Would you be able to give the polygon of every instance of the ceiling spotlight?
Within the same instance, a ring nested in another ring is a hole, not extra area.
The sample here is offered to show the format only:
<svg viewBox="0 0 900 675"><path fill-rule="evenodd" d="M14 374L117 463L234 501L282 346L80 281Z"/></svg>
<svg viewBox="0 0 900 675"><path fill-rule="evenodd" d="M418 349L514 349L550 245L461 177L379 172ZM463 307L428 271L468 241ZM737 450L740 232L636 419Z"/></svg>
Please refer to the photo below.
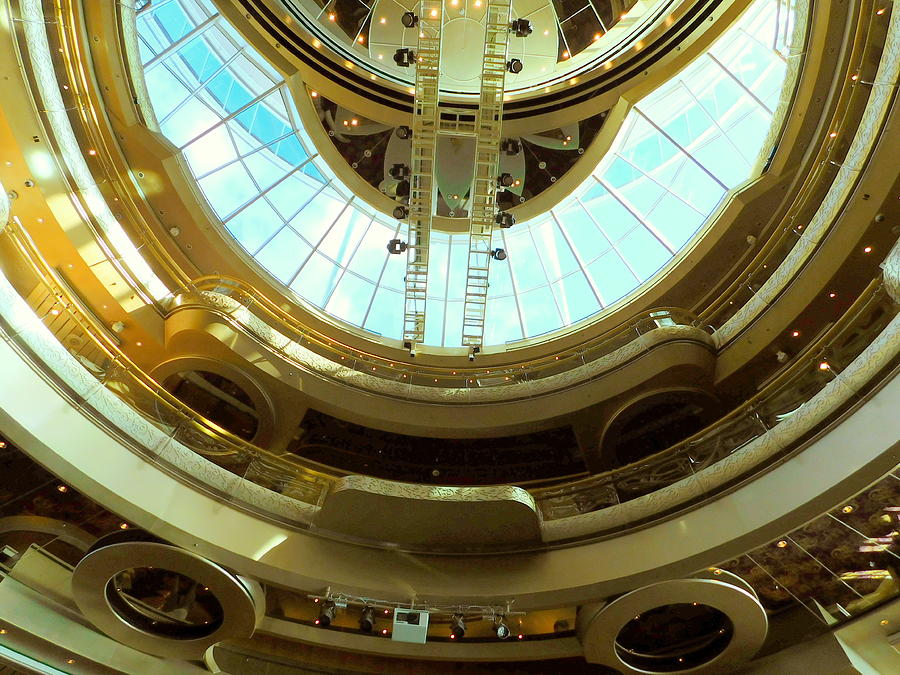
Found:
<svg viewBox="0 0 900 675"><path fill-rule="evenodd" d="M387 247L388 252L393 255L398 255L406 251L408 247L407 243L399 239L393 239L388 242Z"/></svg>
<svg viewBox="0 0 900 675"><path fill-rule="evenodd" d="M393 217L399 220L402 220L408 217L409 211L408 207L404 205L399 205L393 208L392 213Z"/></svg>
<svg viewBox="0 0 900 675"><path fill-rule="evenodd" d="M491 251L491 256L492 258L499 261L505 260L507 257L506 251L502 248L497 248Z"/></svg>
<svg viewBox="0 0 900 675"><path fill-rule="evenodd" d="M505 210L515 205L516 201L516 195L508 190L499 190L496 194L496 202L499 209Z"/></svg>
<svg viewBox="0 0 900 675"><path fill-rule="evenodd" d="M370 633L373 631L375 624L375 610L370 606L366 606L362 611L359 621L359 627L362 632Z"/></svg>
<svg viewBox="0 0 900 675"><path fill-rule="evenodd" d="M496 634L498 639L504 640L508 638L511 634L511 630L505 622L504 617L500 616L495 618L494 627Z"/></svg>
<svg viewBox="0 0 900 675"><path fill-rule="evenodd" d="M529 36L533 31L531 23L529 20L520 18L512 21L510 27L511 31L515 32L516 36L524 38Z"/></svg>
<svg viewBox="0 0 900 675"><path fill-rule="evenodd" d="M395 64L401 67L408 67L415 62L415 54L411 49L405 48L399 48L394 52L393 59Z"/></svg>
<svg viewBox="0 0 900 675"><path fill-rule="evenodd" d="M516 58L512 58L507 62L506 67L509 72L513 74L518 74L523 70L524 66L521 60Z"/></svg>
<svg viewBox="0 0 900 675"><path fill-rule="evenodd" d="M466 629L466 626L462 615L454 614L451 619L450 639L460 639L464 637Z"/></svg>
<svg viewBox="0 0 900 675"><path fill-rule="evenodd" d="M411 11L407 11L402 14L401 18L401 22L405 28L412 28L419 24L419 17L415 13Z"/></svg>
<svg viewBox="0 0 900 675"><path fill-rule="evenodd" d="M506 229L511 227L516 223L515 218L512 214L502 211L497 213L495 220L496 224L501 228Z"/></svg>
<svg viewBox="0 0 900 675"><path fill-rule="evenodd" d="M509 156L512 156L520 153L522 149L521 143L517 140L513 139L505 139L501 141L500 148L502 152Z"/></svg>
<svg viewBox="0 0 900 675"><path fill-rule="evenodd" d="M395 133L396 136L401 139L407 139L411 138L412 134L412 130L409 126L401 125L396 128Z"/></svg>
<svg viewBox="0 0 900 675"><path fill-rule="evenodd" d="M388 171L389 176L394 179L399 181L407 178L410 173L410 166L400 163L395 164L392 164Z"/></svg>
<svg viewBox="0 0 900 675"><path fill-rule="evenodd" d="M318 617L315 621L315 625L323 627L328 627L334 619L336 614L336 607L334 602L330 600L327 600L322 603L322 608Z"/></svg>
<svg viewBox="0 0 900 675"><path fill-rule="evenodd" d="M502 187L511 187L515 181L512 175L505 172L500 174L497 179L498 185Z"/></svg>

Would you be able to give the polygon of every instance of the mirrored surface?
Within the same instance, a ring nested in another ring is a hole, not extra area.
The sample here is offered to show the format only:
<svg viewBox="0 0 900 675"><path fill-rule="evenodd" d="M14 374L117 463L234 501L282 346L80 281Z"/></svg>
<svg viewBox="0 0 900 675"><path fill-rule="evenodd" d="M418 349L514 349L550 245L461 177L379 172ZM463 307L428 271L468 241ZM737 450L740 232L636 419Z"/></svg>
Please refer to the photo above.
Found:
<svg viewBox="0 0 900 675"><path fill-rule="evenodd" d="M187 576L165 569L150 567L138 567L120 571L107 585L107 601L120 618L140 630L178 639L193 639L213 633L222 623L223 615L221 604L208 588Z"/></svg>

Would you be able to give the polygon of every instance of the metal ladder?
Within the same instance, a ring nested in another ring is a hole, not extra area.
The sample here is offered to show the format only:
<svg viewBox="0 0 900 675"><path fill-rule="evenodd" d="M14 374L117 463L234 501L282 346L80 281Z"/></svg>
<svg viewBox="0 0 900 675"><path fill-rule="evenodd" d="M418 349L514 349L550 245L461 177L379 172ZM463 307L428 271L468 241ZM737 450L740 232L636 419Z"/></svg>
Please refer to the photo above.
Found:
<svg viewBox="0 0 900 675"><path fill-rule="evenodd" d="M413 345L424 341L430 235L437 194L437 185L434 177L439 121L439 83L440 73L443 0L419 0L418 45L416 51L415 96L412 129L412 148L408 224L407 259L405 285L403 339Z"/></svg>
<svg viewBox="0 0 900 675"><path fill-rule="evenodd" d="M475 163L469 213L469 245L462 336L462 346L479 349L483 343L492 235L496 210L496 196L499 167L502 118L511 9L511 0L488 0L486 11L486 23L479 107L474 121L475 149Z"/></svg>

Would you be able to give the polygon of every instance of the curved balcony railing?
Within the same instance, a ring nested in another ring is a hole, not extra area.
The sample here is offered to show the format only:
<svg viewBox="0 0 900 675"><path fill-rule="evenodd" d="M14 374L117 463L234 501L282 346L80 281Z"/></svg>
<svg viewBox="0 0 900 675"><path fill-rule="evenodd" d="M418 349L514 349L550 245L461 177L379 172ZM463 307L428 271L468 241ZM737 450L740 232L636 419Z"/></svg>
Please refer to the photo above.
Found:
<svg viewBox="0 0 900 675"><path fill-rule="evenodd" d="M785 272L794 272L820 245L861 175L861 168L878 141L885 113L895 95L898 65L896 29L890 34L891 6L876 12L876 6L865 1L860 7L858 25L848 61L851 69L839 90L831 124L812 164L812 169L805 177L780 223L747 267L717 299L699 313L701 323L721 329L754 299L765 285L771 286L777 281L781 287L794 276ZM727 331L727 340L740 331L739 327ZM769 293L777 293L782 288L774 288Z"/></svg>
<svg viewBox="0 0 900 675"><path fill-rule="evenodd" d="M897 532L900 513L900 477L895 470L806 523L699 573L696 577L729 579L734 573L755 592L768 617L771 632L785 647L780 627L789 624L796 629L787 632L792 641L807 640L865 614L896 598L900 589L900 539ZM21 563L21 580L39 581L38 577L24 573L35 558L71 571L96 539L131 525L39 467L9 443L3 456L21 471L6 481L7 491L15 496L0 505L0 545L9 544L14 551L0 566L7 574ZM287 636L286 624L314 626L320 612L321 588L269 587L266 593L266 610L272 634ZM518 615L517 629L526 641L570 637L578 624L577 607L564 605ZM374 636L359 629L358 617L363 606L390 611L401 606L398 602L337 594L349 605L339 609L331 628L346 634L363 634L368 641ZM479 605L471 610L467 640L501 642ZM459 606L429 607L433 615L429 641L448 641L447 621ZM570 630L550 632L549 610L557 620L568 620ZM39 583L31 588L40 593L43 589Z"/></svg>
<svg viewBox="0 0 900 675"><path fill-rule="evenodd" d="M16 285L36 314L59 341L101 385L118 396L147 421L171 438L228 471L308 504L317 504L333 481L342 475L341 471L305 464L300 457L279 456L249 443L195 412L142 370L120 349L116 338L68 288L57 272L47 264L26 232L11 221L0 234L1 256L11 268L24 275Z"/></svg>
<svg viewBox="0 0 900 675"><path fill-rule="evenodd" d="M849 58L852 73L838 89L830 129L783 220L747 268L728 289L698 315L681 309L661 308L631 318L604 333L565 350L542 358L508 362L495 367L440 367L395 360L355 348L310 329L251 286L234 279L208 276L195 281L184 290L179 302L204 303L229 315L235 323L291 362L352 385L386 395L445 404L488 402L534 397L591 379L603 369L599 361L643 334L660 328L672 335L679 326L685 338L692 328L697 339L700 331L712 333L717 344L731 339L746 321L731 321L738 312L757 299L756 294L766 285L767 298L780 289L768 289L776 281L783 285L821 243L846 199L824 199L829 192L847 196L861 174L858 168L842 166L845 161L856 164L873 149L879 136L877 127L882 123L891 86L890 71L896 75L896 57L887 38L891 11L876 13L870 1L860 6ZM854 134L865 117L873 133ZM870 100L878 98L882 114L872 114Z"/></svg>
<svg viewBox="0 0 900 675"><path fill-rule="evenodd" d="M753 397L727 415L696 434L657 454L620 468L563 485L531 490L545 521L557 520L606 508L649 494L700 472L764 435L795 414L849 365L882 333L897 314L897 304L885 290L881 280L874 280L837 322L826 330ZM845 401L844 409L859 401L865 389L860 389ZM768 458L773 462L779 455Z"/></svg>
<svg viewBox="0 0 900 675"><path fill-rule="evenodd" d="M56 271L45 262L24 230L13 221L0 236L0 257L14 274L20 293L54 336L108 392L112 392L170 438L226 470L292 500L316 507L341 473L293 456L278 456L241 439L194 412L145 373L120 350L115 337L67 287ZM794 416L878 338L884 340L885 327L896 321L897 307L878 279L874 281L837 323L829 328L750 401L698 434L654 456L610 472L560 486L530 489L543 517L545 528L556 522L630 501L695 475L770 432ZM880 381L879 374L896 364L899 344L887 338L892 351L882 367L862 385L858 385L827 418L818 421L818 428L857 402ZM545 541L550 542L568 537L546 531ZM744 469L744 476L761 468L758 462ZM647 520L662 514L646 513ZM793 445L787 443L782 450L787 453ZM765 459L772 461L783 455L769 456Z"/></svg>
<svg viewBox="0 0 900 675"><path fill-rule="evenodd" d="M271 327L263 331L244 326L259 336L261 332L298 337L298 345L332 361L333 365L314 358L312 362L320 372L364 388L370 383L378 393L406 398L422 398L442 403L491 401L533 397L591 378L597 371L589 365L646 332L662 328L671 333L673 327L694 327L697 333L722 324L747 300L793 248L797 236L788 227L767 244L747 275L736 281L731 291L698 317L684 310L662 308L628 320L607 332L581 344L543 359L512 363L496 368L426 368L418 364L401 363L369 352L356 350L310 330L248 285L234 290L234 280L205 278L196 281L197 289L214 284L220 300L230 298L230 311L242 307ZM820 153L815 180L808 180L803 184L810 194L804 197L804 204L815 204L823 188L822 182L829 183L834 178L829 173L846 154L848 138L868 97L868 88L882 86L883 82L869 84L879 59L869 57L881 49L890 12L876 15L870 2L862 2L850 61L861 66L843 88L835 113L837 137L827 142ZM68 101L75 94L74 86L59 91L74 130L95 129L78 100ZM95 186L107 203L118 202L123 189L119 179L99 180ZM101 148L94 161L106 156L102 135L94 134L77 140L82 147ZM165 256L158 243L148 242L157 259L161 259L171 278L179 279L174 263ZM63 34L78 22L68 22L57 27ZM575 377L561 377L571 369L582 369ZM74 84L81 81L72 71L66 75ZM64 66L70 70L78 66L67 59ZM60 39L56 31L49 31L51 39ZM799 222L795 212L790 222ZM295 362L299 352L290 358Z"/></svg>
<svg viewBox="0 0 900 675"><path fill-rule="evenodd" d="M240 280L218 276L198 278L184 293L175 295L171 303L172 311L194 306L218 312L229 319L237 329L247 332L267 348L297 366L346 384L390 396L443 404L506 401L537 396L578 384L598 376L623 359L630 359L653 345L668 339L691 339L711 342L709 332L696 327L696 316L677 308L658 308L637 316L602 334L573 347L539 358L493 367L446 367L395 361L373 353L353 348L337 339L310 329L251 286ZM607 364L602 360L630 344L631 348ZM636 343L649 332L654 335Z"/></svg>
<svg viewBox="0 0 900 675"><path fill-rule="evenodd" d="M736 574L754 590L769 618L771 631L776 633L782 621L807 627L803 632L792 631L798 640L809 640L813 635L830 630L897 597L900 592L900 536L897 531L900 514L900 479L896 469L856 495L840 503L814 519L736 557L718 564L703 572L727 578L728 573ZM312 626L319 612L314 589L308 594L295 589L272 589L268 596L270 618ZM354 631L359 609L354 607L336 621L346 626L345 631ZM541 635L526 614L520 627L530 640ZM576 608L557 608L559 614L570 613L575 620ZM446 636L445 630L437 638Z"/></svg>

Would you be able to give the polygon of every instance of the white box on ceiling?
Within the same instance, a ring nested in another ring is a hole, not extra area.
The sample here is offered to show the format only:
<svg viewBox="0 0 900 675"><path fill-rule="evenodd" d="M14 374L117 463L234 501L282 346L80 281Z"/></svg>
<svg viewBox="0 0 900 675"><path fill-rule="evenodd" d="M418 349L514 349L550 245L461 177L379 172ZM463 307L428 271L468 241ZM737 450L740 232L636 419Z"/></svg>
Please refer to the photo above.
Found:
<svg viewBox="0 0 900 675"><path fill-rule="evenodd" d="M396 641L416 643L426 643L429 619L429 612L422 610L418 610L395 608L393 620L393 626L392 639Z"/></svg>

